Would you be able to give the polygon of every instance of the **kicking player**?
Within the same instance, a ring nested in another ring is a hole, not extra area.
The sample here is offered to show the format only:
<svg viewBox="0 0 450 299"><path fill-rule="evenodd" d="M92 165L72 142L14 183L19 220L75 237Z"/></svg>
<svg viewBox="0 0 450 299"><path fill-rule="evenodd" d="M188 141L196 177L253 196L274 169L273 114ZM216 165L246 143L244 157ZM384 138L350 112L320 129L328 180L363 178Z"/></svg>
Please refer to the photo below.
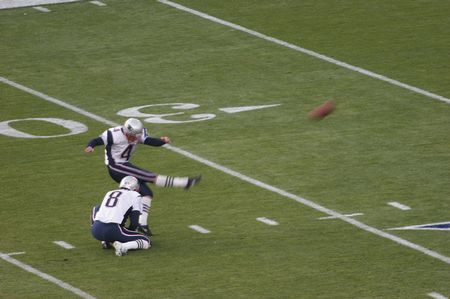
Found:
<svg viewBox="0 0 450 299"><path fill-rule="evenodd" d="M151 240L143 234L136 232L139 224L139 217L142 209L141 196L138 192L139 182L135 177L129 176L125 176L121 181L119 185L119 189L113 190L106 193L100 206L94 208L93 223L91 230L92 234L97 240L102 241L102 245L113 243L115 250L115 255L120 256L126 254L128 250L147 249L151 247ZM128 216L129 214L130 224L128 229L123 226Z"/></svg>
<svg viewBox="0 0 450 299"><path fill-rule="evenodd" d="M141 121L137 119L130 118L121 126L111 128L103 132L100 137L90 140L84 151L87 153L92 153L95 147L101 145L105 145L105 164L107 165L110 176L118 183L126 176L134 176L139 180L140 186L140 192L142 196L142 212L139 220L140 228L146 235L151 236L152 234L148 224L148 218L153 197L153 193L146 183L152 183L157 186L166 187L179 187L187 189L198 183L201 179L201 176L193 177L176 177L158 174L147 170L141 169L129 162L132 155L135 151L138 144L143 144L158 147L170 142L169 137L154 138L149 136Z"/></svg>

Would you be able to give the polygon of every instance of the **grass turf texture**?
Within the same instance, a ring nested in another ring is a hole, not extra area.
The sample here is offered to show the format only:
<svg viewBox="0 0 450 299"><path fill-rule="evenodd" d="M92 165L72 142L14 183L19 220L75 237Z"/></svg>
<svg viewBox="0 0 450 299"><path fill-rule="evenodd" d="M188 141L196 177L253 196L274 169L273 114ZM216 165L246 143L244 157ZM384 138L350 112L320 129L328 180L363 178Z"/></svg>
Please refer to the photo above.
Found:
<svg viewBox="0 0 450 299"><path fill-rule="evenodd" d="M44 14L28 8L0 11L0 75L119 123L126 119L116 114L119 110L139 105L180 102L195 103L202 106L174 119L185 120L193 113L216 113L214 120L180 125L147 124L151 134L171 136L175 145L230 168L343 213L363 212L361 221L378 229L448 220L449 106L352 72L179 11L152 1L107 1L108 7L97 7L85 2L51 6L52 13ZM117 259L111 251L103 251L89 234L89 210L115 185L105 172L101 148L89 157L82 152L87 140L101 133L107 126L3 84L0 85L0 121L34 117L55 117L80 121L90 128L85 134L53 139L18 139L0 135L2 173L0 253L27 251L15 258L99 298L346 298L423 298L431 291L449 295L449 265L336 220L316 220L326 215L165 150L141 147L133 159L136 164L163 174L181 175L203 173L203 183L189 192L153 188L156 195L151 220L155 233L154 248ZM395 7L382 0L376 8L353 1L316 3L311 1L258 2L236 1L227 6L218 1L181 1L184 5L448 97L448 34L448 4L439 1L427 6L397 0ZM0 298L68 298L76 296L1 260ZM399 231L394 234L448 256L448 232ZM337 100L337 110L322 122L312 123L306 117L311 109L332 96ZM21 122L13 126L31 134L63 134L65 130L45 123ZM222 113L218 108L282 103L279 107L234 114ZM414 208L406 213L385 205L394 199ZM277 220L281 225L272 228L254 220L262 216ZM187 227L198 223L213 232L202 236ZM64 250L51 243L61 239L76 246L75 250ZM165 107L146 111L150 113L169 113L175 111Z"/></svg>

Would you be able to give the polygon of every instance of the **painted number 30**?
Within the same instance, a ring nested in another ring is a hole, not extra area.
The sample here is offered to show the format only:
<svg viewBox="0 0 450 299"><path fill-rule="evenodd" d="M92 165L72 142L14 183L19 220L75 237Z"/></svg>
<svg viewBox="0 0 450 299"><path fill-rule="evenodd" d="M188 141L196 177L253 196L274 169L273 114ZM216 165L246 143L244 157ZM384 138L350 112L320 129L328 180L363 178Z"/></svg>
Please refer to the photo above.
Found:
<svg viewBox="0 0 450 299"><path fill-rule="evenodd" d="M60 137L78 134L86 132L89 129L84 124L71 120L67 120L56 118L27 118L25 119L17 119L0 122L0 134L11 137L22 138L49 138ZM186 110L198 108L200 105L188 103L169 103L167 104L153 104L130 108L119 111L117 114L123 116L129 117L144 118L144 122L153 123L166 124L173 123L175 124L202 121L214 118L216 114L195 114L190 116L191 119L182 121L178 120L170 120L165 117L181 115L185 112L180 112L161 114L156 114L144 113L139 110L150 107L169 106L173 109L178 110ZM11 126L11 124L24 121L38 121L51 123L65 128L69 130L68 133L46 136L48 135L35 135L23 132Z"/></svg>
<svg viewBox="0 0 450 299"><path fill-rule="evenodd" d="M22 138L49 138L60 137L84 133L88 130L87 126L81 123L71 120L67 120L56 118L27 118L25 119L17 119L0 122L0 134L11 137ZM164 104L152 104L128 108L119 111L117 114L121 116L129 117L142 118L144 122L162 124L176 124L196 122L208 120L215 118L217 116L211 113L199 114L191 114L187 120L175 120L170 118L178 117L184 115L184 111L198 108L201 105L190 103L166 103ZM59 134L47 136L34 135L23 132L11 126L10 124L24 121L38 121L51 123L55 125L60 126L68 130L69 132L63 134ZM240 107L219 108L220 111L227 113L236 113L278 106L281 104L273 104L271 105L248 106ZM167 106L179 112L164 113L156 114L142 112L143 109L162 107Z"/></svg>
<svg viewBox="0 0 450 299"><path fill-rule="evenodd" d="M191 115L189 120L172 120L166 118L168 117L177 116L185 114L182 112L177 112L162 114L156 114L144 113L140 111L145 108L152 107L169 106L175 110L186 110L195 109L201 106L197 104L187 103L168 103L164 104L152 104L129 108L120 111L116 114L127 117L144 118L144 122L150 123L169 124L174 124L195 122L208 120L216 117L216 114L195 114Z"/></svg>

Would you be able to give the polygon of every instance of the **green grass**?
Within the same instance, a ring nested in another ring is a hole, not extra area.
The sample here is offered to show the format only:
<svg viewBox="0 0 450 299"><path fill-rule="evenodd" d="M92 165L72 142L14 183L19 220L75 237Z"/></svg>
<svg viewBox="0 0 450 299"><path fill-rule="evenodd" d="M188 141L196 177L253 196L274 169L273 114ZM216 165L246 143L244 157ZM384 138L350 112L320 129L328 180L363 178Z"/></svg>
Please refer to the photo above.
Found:
<svg viewBox="0 0 450 299"><path fill-rule="evenodd" d="M166 103L193 103L201 106L169 119L187 121L192 114L211 113L217 115L213 120L181 124L145 124L153 136L170 135L174 145L253 178L342 213L365 213L355 219L379 229L426 223L449 221L449 105L353 72L152 1L107 1L107 7L97 7L86 2L49 6L53 12L44 14L29 8L0 11L0 75L120 124L126 119L116 113L129 107ZM99 298L427 298L428 293L437 292L449 297L449 264L337 220L317 220L326 215L280 195L258 187L163 148L141 147L133 158L135 164L165 175L204 175L203 182L189 191L153 187L155 197L151 218L154 246L150 251L133 252L122 258L102 249L90 234L89 218L91 207L100 202L105 192L117 186L107 175L100 147L89 157L82 152L88 140L106 130L106 125L1 83L0 88L0 120L52 117L77 121L90 128L86 133L57 138L29 139L0 136L1 149L0 253L27 252L13 257ZM448 7L447 2L376 1L376 5L357 1L184 1L179 3L260 32L441 95L449 98ZM0 259L0 298L77 298L73 294ZM450 257L447 231L388 231L392 234ZM11 124L15 129L34 135L67 134L64 128L43 122L21 121ZM311 122L306 118L309 111L329 98L336 98L337 111L321 122ZM280 104L276 107L233 114L224 113L218 108ZM181 112L168 107L146 108L142 112L159 114ZM387 201L398 201L413 207L405 213L387 205ZM255 220L258 216L277 220L281 225L269 227ZM187 228L195 223L212 231L204 236ZM51 243L61 239L77 247L67 251Z"/></svg>

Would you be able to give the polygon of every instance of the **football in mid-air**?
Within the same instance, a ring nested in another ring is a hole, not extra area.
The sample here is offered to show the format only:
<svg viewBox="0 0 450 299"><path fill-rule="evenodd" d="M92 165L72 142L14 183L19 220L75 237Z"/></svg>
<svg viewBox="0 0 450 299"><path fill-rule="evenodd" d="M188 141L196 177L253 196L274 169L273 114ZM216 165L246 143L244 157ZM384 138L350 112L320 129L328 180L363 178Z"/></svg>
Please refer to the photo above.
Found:
<svg viewBox="0 0 450 299"><path fill-rule="evenodd" d="M335 110L335 102L332 100L328 100L321 105L313 109L308 115L310 120L320 120L322 119L331 113Z"/></svg>

